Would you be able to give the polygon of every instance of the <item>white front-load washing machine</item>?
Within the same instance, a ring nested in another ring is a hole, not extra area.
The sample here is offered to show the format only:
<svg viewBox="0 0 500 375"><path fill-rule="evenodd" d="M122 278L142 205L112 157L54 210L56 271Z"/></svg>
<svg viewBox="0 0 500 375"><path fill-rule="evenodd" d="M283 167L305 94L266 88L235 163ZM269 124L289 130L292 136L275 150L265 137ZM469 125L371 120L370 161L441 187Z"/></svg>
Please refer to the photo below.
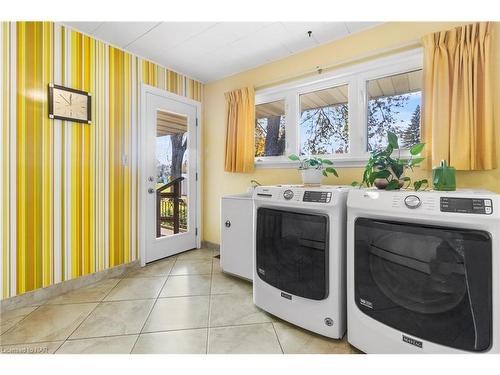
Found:
<svg viewBox="0 0 500 375"><path fill-rule="evenodd" d="M435 192L386 191L367 189L352 189L348 195L347 248L347 279L348 341L354 346L367 353L500 353L500 196L484 191Z"/></svg>
<svg viewBox="0 0 500 375"><path fill-rule="evenodd" d="M286 185L280 186L259 186L254 191L254 274L253 291L254 303L264 310L291 323L330 338L342 338L346 328L345 285L345 244L346 200L349 187L331 186L310 187Z"/></svg>

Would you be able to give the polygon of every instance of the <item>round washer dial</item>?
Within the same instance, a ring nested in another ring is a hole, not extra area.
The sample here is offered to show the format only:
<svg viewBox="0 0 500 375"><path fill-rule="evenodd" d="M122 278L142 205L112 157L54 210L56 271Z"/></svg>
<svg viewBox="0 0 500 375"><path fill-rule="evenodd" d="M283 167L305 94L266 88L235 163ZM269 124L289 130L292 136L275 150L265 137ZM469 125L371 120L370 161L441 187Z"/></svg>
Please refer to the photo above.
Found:
<svg viewBox="0 0 500 375"><path fill-rule="evenodd" d="M292 190L285 190L283 194L283 197L287 200L289 200L293 198L294 194Z"/></svg>
<svg viewBox="0 0 500 375"><path fill-rule="evenodd" d="M404 201L406 206L411 209L413 209L417 208L421 205L421 201L419 197L415 195L410 195L406 197Z"/></svg>

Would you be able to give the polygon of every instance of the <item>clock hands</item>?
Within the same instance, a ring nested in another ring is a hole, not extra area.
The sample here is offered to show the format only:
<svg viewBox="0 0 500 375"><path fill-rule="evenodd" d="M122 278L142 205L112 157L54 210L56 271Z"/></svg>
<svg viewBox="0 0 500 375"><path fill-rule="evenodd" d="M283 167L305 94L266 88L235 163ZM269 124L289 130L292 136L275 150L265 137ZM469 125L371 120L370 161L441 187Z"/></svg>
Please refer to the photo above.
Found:
<svg viewBox="0 0 500 375"><path fill-rule="evenodd" d="M71 105L70 101L69 101L61 94L59 94L60 97L64 99L67 103Z"/></svg>

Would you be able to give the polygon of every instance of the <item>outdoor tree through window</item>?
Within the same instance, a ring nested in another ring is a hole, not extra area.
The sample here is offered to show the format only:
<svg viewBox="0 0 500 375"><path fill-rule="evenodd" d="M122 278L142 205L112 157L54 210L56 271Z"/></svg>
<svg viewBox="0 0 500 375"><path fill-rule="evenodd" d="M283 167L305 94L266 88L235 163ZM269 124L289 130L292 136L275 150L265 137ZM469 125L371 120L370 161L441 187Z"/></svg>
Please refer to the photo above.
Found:
<svg viewBox="0 0 500 375"><path fill-rule="evenodd" d="M420 142L420 114L422 79L422 70L407 72L407 73L384 77L368 81L367 85L368 91L368 119L367 123L368 129L368 151L385 147L387 140L387 131L394 132L403 141L402 146L408 148L415 144Z"/></svg>
<svg viewBox="0 0 500 375"><path fill-rule="evenodd" d="M296 166L286 155L293 154L307 156L316 156L330 160L340 166L355 167L367 160L371 151L386 147L388 130L398 136L402 156L407 155L412 146L421 142L421 115L423 54L421 49L415 49L339 68L326 73L300 79L295 82L288 82L272 87L267 87L256 92L255 151L255 163L264 167L275 168Z"/></svg>
<svg viewBox="0 0 500 375"><path fill-rule="evenodd" d="M336 154L340 154L347 153L349 145L348 112L348 86L344 85L300 95L300 154L305 155Z"/></svg>
<svg viewBox="0 0 500 375"><path fill-rule="evenodd" d="M281 100L268 103L256 105L255 145L255 157L270 156L280 156L284 154L285 148L285 100Z"/></svg>

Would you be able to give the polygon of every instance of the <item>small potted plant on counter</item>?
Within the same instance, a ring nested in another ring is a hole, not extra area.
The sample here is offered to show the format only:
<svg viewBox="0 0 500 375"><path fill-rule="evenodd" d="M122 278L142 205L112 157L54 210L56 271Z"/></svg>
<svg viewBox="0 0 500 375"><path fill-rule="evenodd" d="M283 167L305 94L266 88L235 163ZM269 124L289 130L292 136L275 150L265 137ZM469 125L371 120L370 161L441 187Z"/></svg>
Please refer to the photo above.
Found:
<svg viewBox="0 0 500 375"><path fill-rule="evenodd" d="M370 187L374 185L379 189L392 190L400 189L411 184L411 178L405 175L406 171L419 165L425 158L421 157L417 157L422 151L425 145L424 143L419 143L412 146L409 151L410 153L410 158L401 158L401 151L399 147L397 134L388 131L388 144L385 149L372 151L363 173L363 177L361 183L355 181L351 184L354 186L365 186ZM428 186L428 179L414 181L413 186L416 191ZM394 150L398 150L398 155L393 157Z"/></svg>
<svg viewBox="0 0 500 375"><path fill-rule="evenodd" d="M338 177L338 174L331 161L327 159L322 159L318 157L304 157L302 158L294 154L287 156L290 160L299 162L299 171L301 172L303 184L306 185L315 186L320 185L323 177L327 177L329 173L330 173Z"/></svg>

